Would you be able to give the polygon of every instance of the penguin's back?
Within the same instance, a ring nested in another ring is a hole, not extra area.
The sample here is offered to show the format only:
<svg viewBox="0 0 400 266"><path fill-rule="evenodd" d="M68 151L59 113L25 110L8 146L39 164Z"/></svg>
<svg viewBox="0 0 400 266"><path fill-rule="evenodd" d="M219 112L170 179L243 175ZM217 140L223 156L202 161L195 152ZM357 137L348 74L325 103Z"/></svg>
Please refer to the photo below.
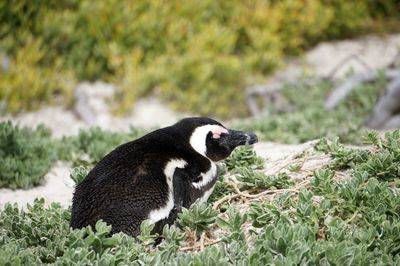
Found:
<svg viewBox="0 0 400 266"><path fill-rule="evenodd" d="M163 168L171 158L181 156L180 152L184 147L178 143L178 139L174 137L167 129L163 132L158 130L134 141L129 142L118 147L107 155L92 169L81 183L77 185L73 198L71 224L72 228L79 228L89 225L94 226L97 220L101 219L112 225L112 233L121 231L133 235L138 235L141 221L148 218L150 211L163 205L168 200L169 188L163 172Z"/></svg>

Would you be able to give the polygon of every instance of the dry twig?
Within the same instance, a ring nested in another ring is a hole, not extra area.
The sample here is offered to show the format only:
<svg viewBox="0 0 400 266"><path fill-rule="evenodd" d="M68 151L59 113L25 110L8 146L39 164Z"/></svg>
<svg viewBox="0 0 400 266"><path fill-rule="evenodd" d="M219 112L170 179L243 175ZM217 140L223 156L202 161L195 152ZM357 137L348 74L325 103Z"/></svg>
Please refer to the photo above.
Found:
<svg viewBox="0 0 400 266"><path fill-rule="evenodd" d="M192 245L194 246L189 246L180 248L179 250L182 251L190 251L199 249L201 247L198 245ZM215 240L211 240L208 242L204 243L203 250L204 248L204 247L213 245L218 243L222 241L222 239L217 239Z"/></svg>

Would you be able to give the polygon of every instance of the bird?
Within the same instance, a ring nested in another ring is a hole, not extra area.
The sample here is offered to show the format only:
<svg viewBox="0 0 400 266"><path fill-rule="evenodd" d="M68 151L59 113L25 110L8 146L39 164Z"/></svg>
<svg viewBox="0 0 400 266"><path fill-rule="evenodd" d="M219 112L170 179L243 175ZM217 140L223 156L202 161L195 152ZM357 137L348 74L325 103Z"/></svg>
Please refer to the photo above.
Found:
<svg viewBox="0 0 400 266"><path fill-rule="evenodd" d="M146 219L154 226L152 233L160 234L166 224L172 225L182 208L189 208L195 201L206 202L213 190L216 183L218 172L216 163L228 157L235 148L241 145L250 145L259 141L254 133L229 129L213 119L205 117L189 117L181 120L173 125L153 131L137 139L121 145L116 148L99 161L81 182L76 186L73 196L70 226L73 228L94 227L97 221L101 219L112 227L111 234L122 232L134 237L140 235L140 225Z"/></svg>

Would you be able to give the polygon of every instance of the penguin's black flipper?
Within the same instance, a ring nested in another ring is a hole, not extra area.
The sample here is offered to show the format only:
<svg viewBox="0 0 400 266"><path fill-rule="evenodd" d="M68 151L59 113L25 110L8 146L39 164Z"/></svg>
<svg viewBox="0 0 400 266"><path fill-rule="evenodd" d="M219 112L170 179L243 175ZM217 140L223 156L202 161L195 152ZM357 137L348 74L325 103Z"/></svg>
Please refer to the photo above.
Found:
<svg viewBox="0 0 400 266"><path fill-rule="evenodd" d="M174 192L173 190L174 200L174 209L176 209L177 213L180 212L182 207L186 208L190 207L189 203L187 200L189 197L190 189L189 191L191 179L189 175L185 170L180 168L176 168L176 169L173 176L173 184Z"/></svg>

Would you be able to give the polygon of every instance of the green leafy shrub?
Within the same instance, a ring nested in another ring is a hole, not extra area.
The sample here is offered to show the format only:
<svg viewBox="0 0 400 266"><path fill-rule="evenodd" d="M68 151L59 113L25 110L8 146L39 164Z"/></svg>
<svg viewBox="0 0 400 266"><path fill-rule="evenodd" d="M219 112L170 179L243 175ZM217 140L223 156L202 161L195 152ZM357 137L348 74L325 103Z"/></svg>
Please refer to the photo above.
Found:
<svg viewBox="0 0 400 266"><path fill-rule="evenodd" d="M42 177L46 174L56 161L57 157L56 151L52 147L54 141L51 139L49 130L40 125L36 129L31 129L24 127L15 126L9 121L0 123L0 187L21 188L28 188L40 184Z"/></svg>
<svg viewBox="0 0 400 266"><path fill-rule="evenodd" d="M315 146L316 150L321 151L325 153L329 153L334 159L329 163L330 167L334 169L347 168L351 166L356 162L360 163L365 161L370 156L370 152L367 150L362 150L349 148L340 143L338 137L332 140L328 140L324 138Z"/></svg>
<svg viewBox="0 0 400 266"><path fill-rule="evenodd" d="M177 224L183 228L186 227L195 230L198 235L199 235L211 224L215 221L218 213L216 210L212 209L210 205L203 203L202 204L197 202L192 205L189 209L184 208L181 213L178 214Z"/></svg>
<svg viewBox="0 0 400 266"><path fill-rule="evenodd" d="M259 169L263 167L264 165L264 161L261 157L257 156L257 155L252 146L243 146L236 148L229 157L224 160L224 163L228 171L230 171L236 168L243 167L248 168Z"/></svg>
<svg viewBox="0 0 400 266"><path fill-rule="evenodd" d="M231 207L227 210L227 213L228 217L226 220L219 217L218 216L217 222L218 226L225 229L228 229L231 233L227 239L226 239L228 243L233 240L236 241L241 241L245 240L245 235L243 231L243 226L246 221L247 221L248 217L246 213L244 214L240 213L240 212L237 208Z"/></svg>
<svg viewBox="0 0 400 266"><path fill-rule="evenodd" d="M3 113L7 110L13 113L34 109L38 109L43 102L48 103L54 103L54 99L58 96L63 95L65 102L70 103L72 98L72 90L74 83L72 76L66 71L60 74L60 66L56 65L49 67L40 65L46 54L41 42L37 40L29 39L25 45L18 50L15 56L9 63L9 69L5 72L0 71L0 102L2 102L0 112Z"/></svg>
<svg viewBox="0 0 400 266"><path fill-rule="evenodd" d="M390 167L383 178L376 175L377 171L386 160L384 154L394 154L381 146L374 154L370 153L365 156L363 150L354 151L366 157L364 161L352 160L351 167L353 171L350 178L342 181L335 181L333 177L335 173L330 170L322 169L316 172L311 182L311 191L301 190L297 199L288 201L278 199L272 202L258 203L253 204L249 214L255 227L261 228L261 233L256 236L256 248L250 259L257 259L266 263L292 263L307 262L311 264L325 262L341 264L345 263L366 264L379 264L392 263L399 259L397 249L398 237L388 233L398 231L398 197L387 181L393 182L396 178L392 174L396 175L397 171L396 167ZM399 139L395 140L392 136L398 136L399 130L388 134L382 142L386 142L390 145L398 145ZM334 157L347 156L342 152L332 154L326 151ZM382 230L387 230L388 234L379 234ZM397 166L398 161L394 160L391 165ZM315 203L316 195L321 198Z"/></svg>
<svg viewBox="0 0 400 266"><path fill-rule="evenodd" d="M21 263L21 264L32 263L36 264L53 263L57 265L94 264L108 265L125 264L130 261L134 261L140 253L145 251L146 247L133 239L123 234L116 234L109 236L111 228L101 221L97 221L94 232L90 227L79 230L73 230L69 227L70 211L62 208L57 204L53 204L47 208L44 205L44 199L36 200L33 206L28 206L28 211L23 211L12 205L7 205L1 213L0 220L0 255L0 260L3 265Z"/></svg>
<svg viewBox="0 0 400 266"><path fill-rule="evenodd" d="M293 183L290 178L288 174L283 172L276 175L268 176L261 172L257 172L247 168L238 168L237 171L238 175L237 176L237 180L241 182L241 189L277 189L286 188Z"/></svg>
<svg viewBox="0 0 400 266"><path fill-rule="evenodd" d="M192 2L172 1L143 1L123 0L89 1L63 0L56 3L49 1L34 2L27 0L21 0L16 4L10 0L0 2L0 49L12 58L9 72L2 72L1 87L0 100L7 102L6 109L15 112L36 107L39 102L48 102L53 94L71 95L68 82L64 82L64 76L71 72L75 80L91 80L102 79L120 84L120 91L115 97L117 112L129 109L136 98L150 92L156 92L173 105L176 109L220 116L244 115L247 111L243 103L243 88L270 73L282 64L283 53L296 54L322 40L348 37L374 29L373 21L398 20L400 11L395 1L327 1L323 0L293 1L267 1L259 0L251 2L235 0L230 2L209 0ZM28 90L22 90L23 85L35 88L33 94ZM21 57L24 53L28 55L26 65ZM34 50L26 53L33 44Z"/></svg>
<svg viewBox="0 0 400 266"><path fill-rule="evenodd" d="M86 177L90 170L90 169L87 168L83 166L77 166L79 167L74 167L71 172L70 176L73 181L74 181L75 185L77 185Z"/></svg>
<svg viewBox="0 0 400 266"><path fill-rule="evenodd" d="M177 14L178 22L165 19L164 14L157 6L153 12L158 14L161 21L166 20L160 27L168 33L172 32L184 41L169 45L167 40L160 56L151 60L146 60L145 50L138 48L133 51L124 67L125 81L122 87L124 97L121 97L124 107L128 107L132 100L142 93L150 91L155 87L162 97L173 102L173 106L179 110L188 111L196 110L199 114L211 114L219 116L242 115L246 113L243 103L243 95L242 90L250 80L269 73L281 64L283 52L291 54L298 54L305 48L321 40L356 34L356 32L371 27L368 3L364 2L350 3L346 1L333 2L309 1L305 2L287 1L280 1L268 3L257 1L252 5L245 3L232 3L229 7L220 2L203 1L202 5L197 6L195 14L185 5ZM337 33L331 30L333 23L338 29ZM175 37L167 34L166 39L175 39ZM336 20L340 15L347 18ZM215 9L219 12L208 12ZM133 86L139 90L132 90ZM234 110L228 107L235 106ZM224 94L220 93L223 88Z"/></svg>

